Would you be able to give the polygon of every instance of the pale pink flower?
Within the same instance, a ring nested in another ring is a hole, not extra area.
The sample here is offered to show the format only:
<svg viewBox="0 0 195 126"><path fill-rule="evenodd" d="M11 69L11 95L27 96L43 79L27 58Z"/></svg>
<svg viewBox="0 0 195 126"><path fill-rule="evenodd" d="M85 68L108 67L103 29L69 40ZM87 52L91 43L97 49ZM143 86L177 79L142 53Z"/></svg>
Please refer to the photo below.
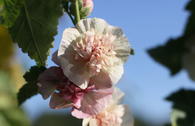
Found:
<svg viewBox="0 0 195 126"><path fill-rule="evenodd" d="M131 51L130 46L127 39L124 35L121 29L110 25L102 19L96 18L88 19L84 19L79 22L75 28L70 28L65 30L62 38L58 52L54 56L54 61L60 65L63 70L64 74L75 84L84 89L88 86L89 81L91 77L98 76L103 73L107 73L113 83L111 84L116 84L121 77L123 73L123 64L127 59ZM105 78L101 76L102 81L103 83Z"/></svg>
<svg viewBox="0 0 195 126"><path fill-rule="evenodd" d="M101 80L97 80L96 78L91 78L90 82L87 88L83 89L82 89L73 83L67 78L65 77L61 68L59 67L51 67L43 72L39 77L38 80L39 91L45 100L46 99L51 95L50 103L50 107L54 109L60 109L64 108L71 107L73 108L72 113L72 115L78 118L84 118L89 117L95 115L104 109L107 103L111 98L112 94L111 82L108 77L106 81L103 84ZM105 77L106 79L106 75L102 75Z"/></svg>
<svg viewBox="0 0 195 126"><path fill-rule="evenodd" d="M83 126L133 126L133 118L127 106L128 105L120 105L119 102L120 102L122 97L123 97L123 93L122 93L118 90L117 89L114 93L113 99L110 103L106 108L106 109L95 116L88 118L84 119L83 122Z"/></svg>

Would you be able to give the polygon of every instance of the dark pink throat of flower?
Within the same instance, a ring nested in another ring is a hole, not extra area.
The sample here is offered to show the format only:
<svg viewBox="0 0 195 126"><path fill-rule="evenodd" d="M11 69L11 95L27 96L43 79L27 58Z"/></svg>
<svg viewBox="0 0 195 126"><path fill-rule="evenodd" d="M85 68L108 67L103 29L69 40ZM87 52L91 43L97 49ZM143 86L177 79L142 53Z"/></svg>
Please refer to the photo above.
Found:
<svg viewBox="0 0 195 126"><path fill-rule="evenodd" d="M76 85L72 83L68 83L70 84L62 85L61 85L57 87L57 91L60 97L63 97L65 101L73 103L76 108L78 108L81 106L77 104L80 104L80 101L83 99L84 95L91 91L95 90L95 86L94 85L87 87L89 88L83 89L82 89Z"/></svg>

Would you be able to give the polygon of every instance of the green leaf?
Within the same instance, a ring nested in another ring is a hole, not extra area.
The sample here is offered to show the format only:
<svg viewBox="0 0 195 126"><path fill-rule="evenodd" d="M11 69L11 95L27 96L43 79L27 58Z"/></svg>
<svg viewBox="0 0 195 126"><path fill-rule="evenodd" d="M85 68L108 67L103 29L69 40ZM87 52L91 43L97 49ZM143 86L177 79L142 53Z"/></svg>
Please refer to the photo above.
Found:
<svg viewBox="0 0 195 126"><path fill-rule="evenodd" d="M171 75L174 75L179 72L182 68L182 60L183 52L185 51L184 44L184 38L179 38L177 39L171 39L168 41L167 41L165 45L158 46L150 49L149 48L148 53L154 60L168 68L170 69Z"/></svg>
<svg viewBox="0 0 195 126"><path fill-rule="evenodd" d="M46 70L46 68L44 67L38 66L34 66L32 67L31 67L30 71L25 73L24 77L27 83L20 89L18 95L17 94L18 104L20 105L26 100L31 97L37 94L38 92L37 88L38 90L38 88L36 84L37 82L37 80L39 76L42 72Z"/></svg>
<svg viewBox="0 0 195 126"><path fill-rule="evenodd" d="M23 5L24 0L1 0L0 3L0 24L3 24L4 26L11 27L13 25L17 18L20 12L20 10Z"/></svg>
<svg viewBox="0 0 195 126"><path fill-rule="evenodd" d="M179 119L178 118L177 124L178 122L178 126L194 126L195 122L195 112L194 105L195 107L195 102L194 97L195 99L195 91L193 90L188 90L182 89L172 94L169 97L165 98L169 101L173 102L173 108L179 110L183 111L185 114L185 118Z"/></svg>
<svg viewBox="0 0 195 126"><path fill-rule="evenodd" d="M38 78L39 74L46 70L47 69L43 66L34 66L32 67L31 67L29 71L24 74L24 76L23 76L26 81L27 82L31 84L35 82L36 82L37 78Z"/></svg>
<svg viewBox="0 0 195 126"><path fill-rule="evenodd" d="M186 9L187 10L190 12L190 15L188 19L184 33L185 36L194 36L195 32L195 1L193 0L192 0L187 4Z"/></svg>
<svg viewBox="0 0 195 126"><path fill-rule="evenodd" d="M186 10L193 11L195 11L195 1L193 0L192 0L187 4L186 9Z"/></svg>
<svg viewBox="0 0 195 126"><path fill-rule="evenodd" d="M17 99L18 97L18 104L20 105L28 99L33 96L37 94L37 87L34 83L34 85L32 84L27 84L29 83L25 84L19 91Z"/></svg>
<svg viewBox="0 0 195 126"><path fill-rule="evenodd" d="M195 32L195 9L193 13L192 12L188 19L186 27L184 32L184 36L194 36ZM194 8L195 8L195 7L194 6Z"/></svg>
<svg viewBox="0 0 195 126"><path fill-rule="evenodd" d="M176 39L171 39L164 44L165 45L158 46L154 48L149 49L148 52L149 54L154 60L168 68L171 72L172 75L174 75L180 71L182 68L183 70L182 61L183 55L189 51L190 51L188 47L185 46L189 43L187 43L192 36L194 36L195 32L195 4L194 0L191 0L187 5L186 9L191 12L191 13L187 22L183 35L182 35Z"/></svg>
<svg viewBox="0 0 195 126"><path fill-rule="evenodd" d="M135 55L135 51L132 47L130 53L131 55Z"/></svg>
<svg viewBox="0 0 195 126"><path fill-rule="evenodd" d="M61 0L26 0L20 14L15 23L10 29L11 34L13 39L19 46L22 50L23 52L28 53L29 56L36 61L38 65L45 65L45 61L47 60L48 52L49 54L49 49L53 47L52 42L54 41L54 37L57 33L57 29L58 21L59 18L62 14Z"/></svg>

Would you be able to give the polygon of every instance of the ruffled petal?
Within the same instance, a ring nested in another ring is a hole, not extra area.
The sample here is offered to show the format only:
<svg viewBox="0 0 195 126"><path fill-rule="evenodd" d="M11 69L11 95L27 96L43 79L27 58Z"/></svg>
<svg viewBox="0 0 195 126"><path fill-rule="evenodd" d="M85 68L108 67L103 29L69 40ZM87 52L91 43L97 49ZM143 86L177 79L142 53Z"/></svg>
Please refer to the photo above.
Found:
<svg viewBox="0 0 195 126"><path fill-rule="evenodd" d="M51 98L50 100L50 104L49 104L51 108L56 109L61 109L73 106L74 105L70 102L69 102L62 97L64 96L60 96L58 93L54 93Z"/></svg>
<svg viewBox="0 0 195 126"><path fill-rule="evenodd" d="M40 94L41 94L44 99L46 99L53 93L56 88L56 86L62 83L64 79L66 79L63 74L62 70L58 67L52 67L46 70L39 76L37 86L38 84L38 90Z"/></svg>
<svg viewBox="0 0 195 126"><path fill-rule="evenodd" d="M104 33L108 26L108 24L105 20L98 18L86 18L88 19L84 19L79 22L78 23L76 27L78 28L81 33L85 33L85 32L93 30L97 33Z"/></svg>
<svg viewBox="0 0 195 126"><path fill-rule="evenodd" d="M122 92L118 87L117 89L115 86L114 91L112 95L112 101L114 101L114 102L110 104L118 104L122 102L124 96L124 92Z"/></svg>
<svg viewBox="0 0 195 126"><path fill-rule="evenodd" d="M108 72L112 82L112 84L117 84L118 82L121 78L124 72L123 64L119 64L121 65L116 65L112 67L108 68Z"/></svg>
<svg viewBox="0 0 195 126"><path fill-rule="evenodd" d="M91 78L89 84L91 85L95 85L95 87L97 90L100 89L105 89L113 87L112 86L112 82L110 77L109 74L104 72L101 72L99 73L95 76Z"/></svg>
<svg viewBox="0 0 195 126"><path fill-rule="evenodd" d="M119 103L123 97L124 95L124 93L122 92L117 88L116 87L113 93L112 99L109 103L104 110L94 116L89 117L83 120L83 124L82 126L116 126L133 126L134 122L133 116L132 116L130 111L127 105L120 105Z"/></svg>
<svg viewBox="0 0 195 126"><path fill-rule="evenodd" d="M122 63L126 62L131 52L131 49L128 41L127 38L123 37L119 38L118 38L114 41L115 45L114 43L115 47L116 57L119 58Z"/></svg>
<svg viewBox="0 0 195 126"><path fill-rule="evenodd" d="M89 126L89 121L90 123L91 118L85 118L84 120L83 118L82 125L83 126Z"/></svg>
<svg viewBox="0 0 195 126"><path fill-rule="evenodd" d="M90 73L89 75L87 68L84 66L86 65L80 62L75 63L74 65L69 63L67 59L66 60L66 56L65 58L61 58L61 65L64 73L70 81L71 81L78 86L83 89L87 88L90 77Z"/></svg>
<svg viewBox="0 0 195 126"><path fill-rule="evenodd" d="M75 117L81 119L88 118L92 115L86 114L88 113L83 113L83 112L79 110L74 108L71 113L71 115Z"/></svg>
<svg viewBox="0 0 195 126"><path fill-rule="evenodd" d="M66 50L74 40L78 39L76 38L80 36L80 34L76 28L67 28L69 29L65 29L63 33L63 36L61 41L59 50L58 51L58 56L60 56L64 54Z"/></svg>
<svg viewBox="0 0 195 126"><path fill-rule="evenodd" d="M133 116L130 111L127 105L122 105L124 109L124 113L122 117L122 125L120 126L134 126L134 120Z"/></svg>
<svg viewBox="0 0 195 126"><path fill-rule="evenodd" d="M125 62L130 54L131 50L131 46L127 38L127 36L126 38L121 28L112 26L110 26L109 28L108 26L107 32L112 34L112 35L116 37L114 41L113 42L114 46L115 44L115 51L117 52L116 56L121 59L124 61L122 62Z"/></svg>
<svg viewBox="0 0 195 126"><path fill-rule="evenodd" d="M87 118L83 119L83 121L82 126L100 126L97 124L97 120L93 118Z"/></svg>
<svg viewBox="0 0 195 126"><path fill-rule="evenodd" d="M75 42L78 36L79 38L80 34L76 28L69 28L64 31L62 40L60 46L60 47L58 51L58 57L59 63L62 68L64 73L69 79L71 81L77 85L82 88L86 88L90 77L87 71L88 71L86 67L85 62L79 62L75 60L75 55L76 53L74 49L72 44Z"/></svg>
<svg viewBox="0 0 195 126"><path fill-rule="evenodd" d="M54 52L52 56L52 60L56 65L60 66L60 62L58 58L58 50Z"/></svg>
<svg viewBox="0 0 195 126"><path fill-rule="evenodd" d="M82 126L132 126L134 125L134 121L133 117L130 112L127 106L128 105L113 105L109 107L104 111L100 113L93 117L85 118L83 121Z"/></svg>
<svg viewBox="0 0 195 126"><path fill-rule="evenodd" d="M82 101L81 102L81 106L80 108L76 110L72 113L73 115L74 116L81 119L84 118L95 115L104 110L107 105L111 99L112 98L112 94L113 90L111 87L110 89L106 89L102 90L91 91L85 94Z"/></svg>

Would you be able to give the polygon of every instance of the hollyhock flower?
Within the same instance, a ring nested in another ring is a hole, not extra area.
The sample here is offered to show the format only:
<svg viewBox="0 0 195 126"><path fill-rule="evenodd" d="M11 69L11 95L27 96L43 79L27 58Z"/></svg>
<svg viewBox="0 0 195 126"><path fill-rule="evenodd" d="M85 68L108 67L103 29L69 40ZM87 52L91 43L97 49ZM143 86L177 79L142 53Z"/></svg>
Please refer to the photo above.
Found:
<svg viewBox="0 0 195 126"><path fill-rule="evenodd" d="M112 84L116 84L121 77L123 73L123 64L127 59L131 51L130 46L127 39L124 35L121 29L110 25L102 19L96 18L88 19L84 19L77 23L76 28L69 28L64 31L60 46L54 61L60 65L63 70L64 74L75 84L82 88L86 88L91 77L97 76L103 72L104 73L108 74L111 79ZM100 78L104 80L104 77Z"/></svg>
<svg viewBox="0 0 195 126"><path fill-rule="evenodd" d="M125 105L119 105L119 103L124 94L117 89L114 93L113 98L113 99L110 103L106 108L106 109L95 116L88 118L83 120L83 126L133 126L133 118L129 111L128 107Z"/></svg>
<svg viewBox="0 0 195 126"><path fill-rule="evenodd" d="M103 81L93 78L91 79L88 87L84 89L82 89L73 83L66 77L65 77L61 68L59 67L51 67L43 72L39 77L38 80L39 91L45 100L46 99L50 96L51 96L50 103L50 107L54 109L60 109L69 107L73 107L72 114L74 116L78 118L84 118L89 117L93 115L95 115L104 109L107 103L111 97L112 92L112 88L110 88L111 83L111 82L108 77L107 80L103 83L109 87L109 88L106 88L106 86L100 86L103 84L99 84ZM105 78L107 77L104 74Z"/></svg>

